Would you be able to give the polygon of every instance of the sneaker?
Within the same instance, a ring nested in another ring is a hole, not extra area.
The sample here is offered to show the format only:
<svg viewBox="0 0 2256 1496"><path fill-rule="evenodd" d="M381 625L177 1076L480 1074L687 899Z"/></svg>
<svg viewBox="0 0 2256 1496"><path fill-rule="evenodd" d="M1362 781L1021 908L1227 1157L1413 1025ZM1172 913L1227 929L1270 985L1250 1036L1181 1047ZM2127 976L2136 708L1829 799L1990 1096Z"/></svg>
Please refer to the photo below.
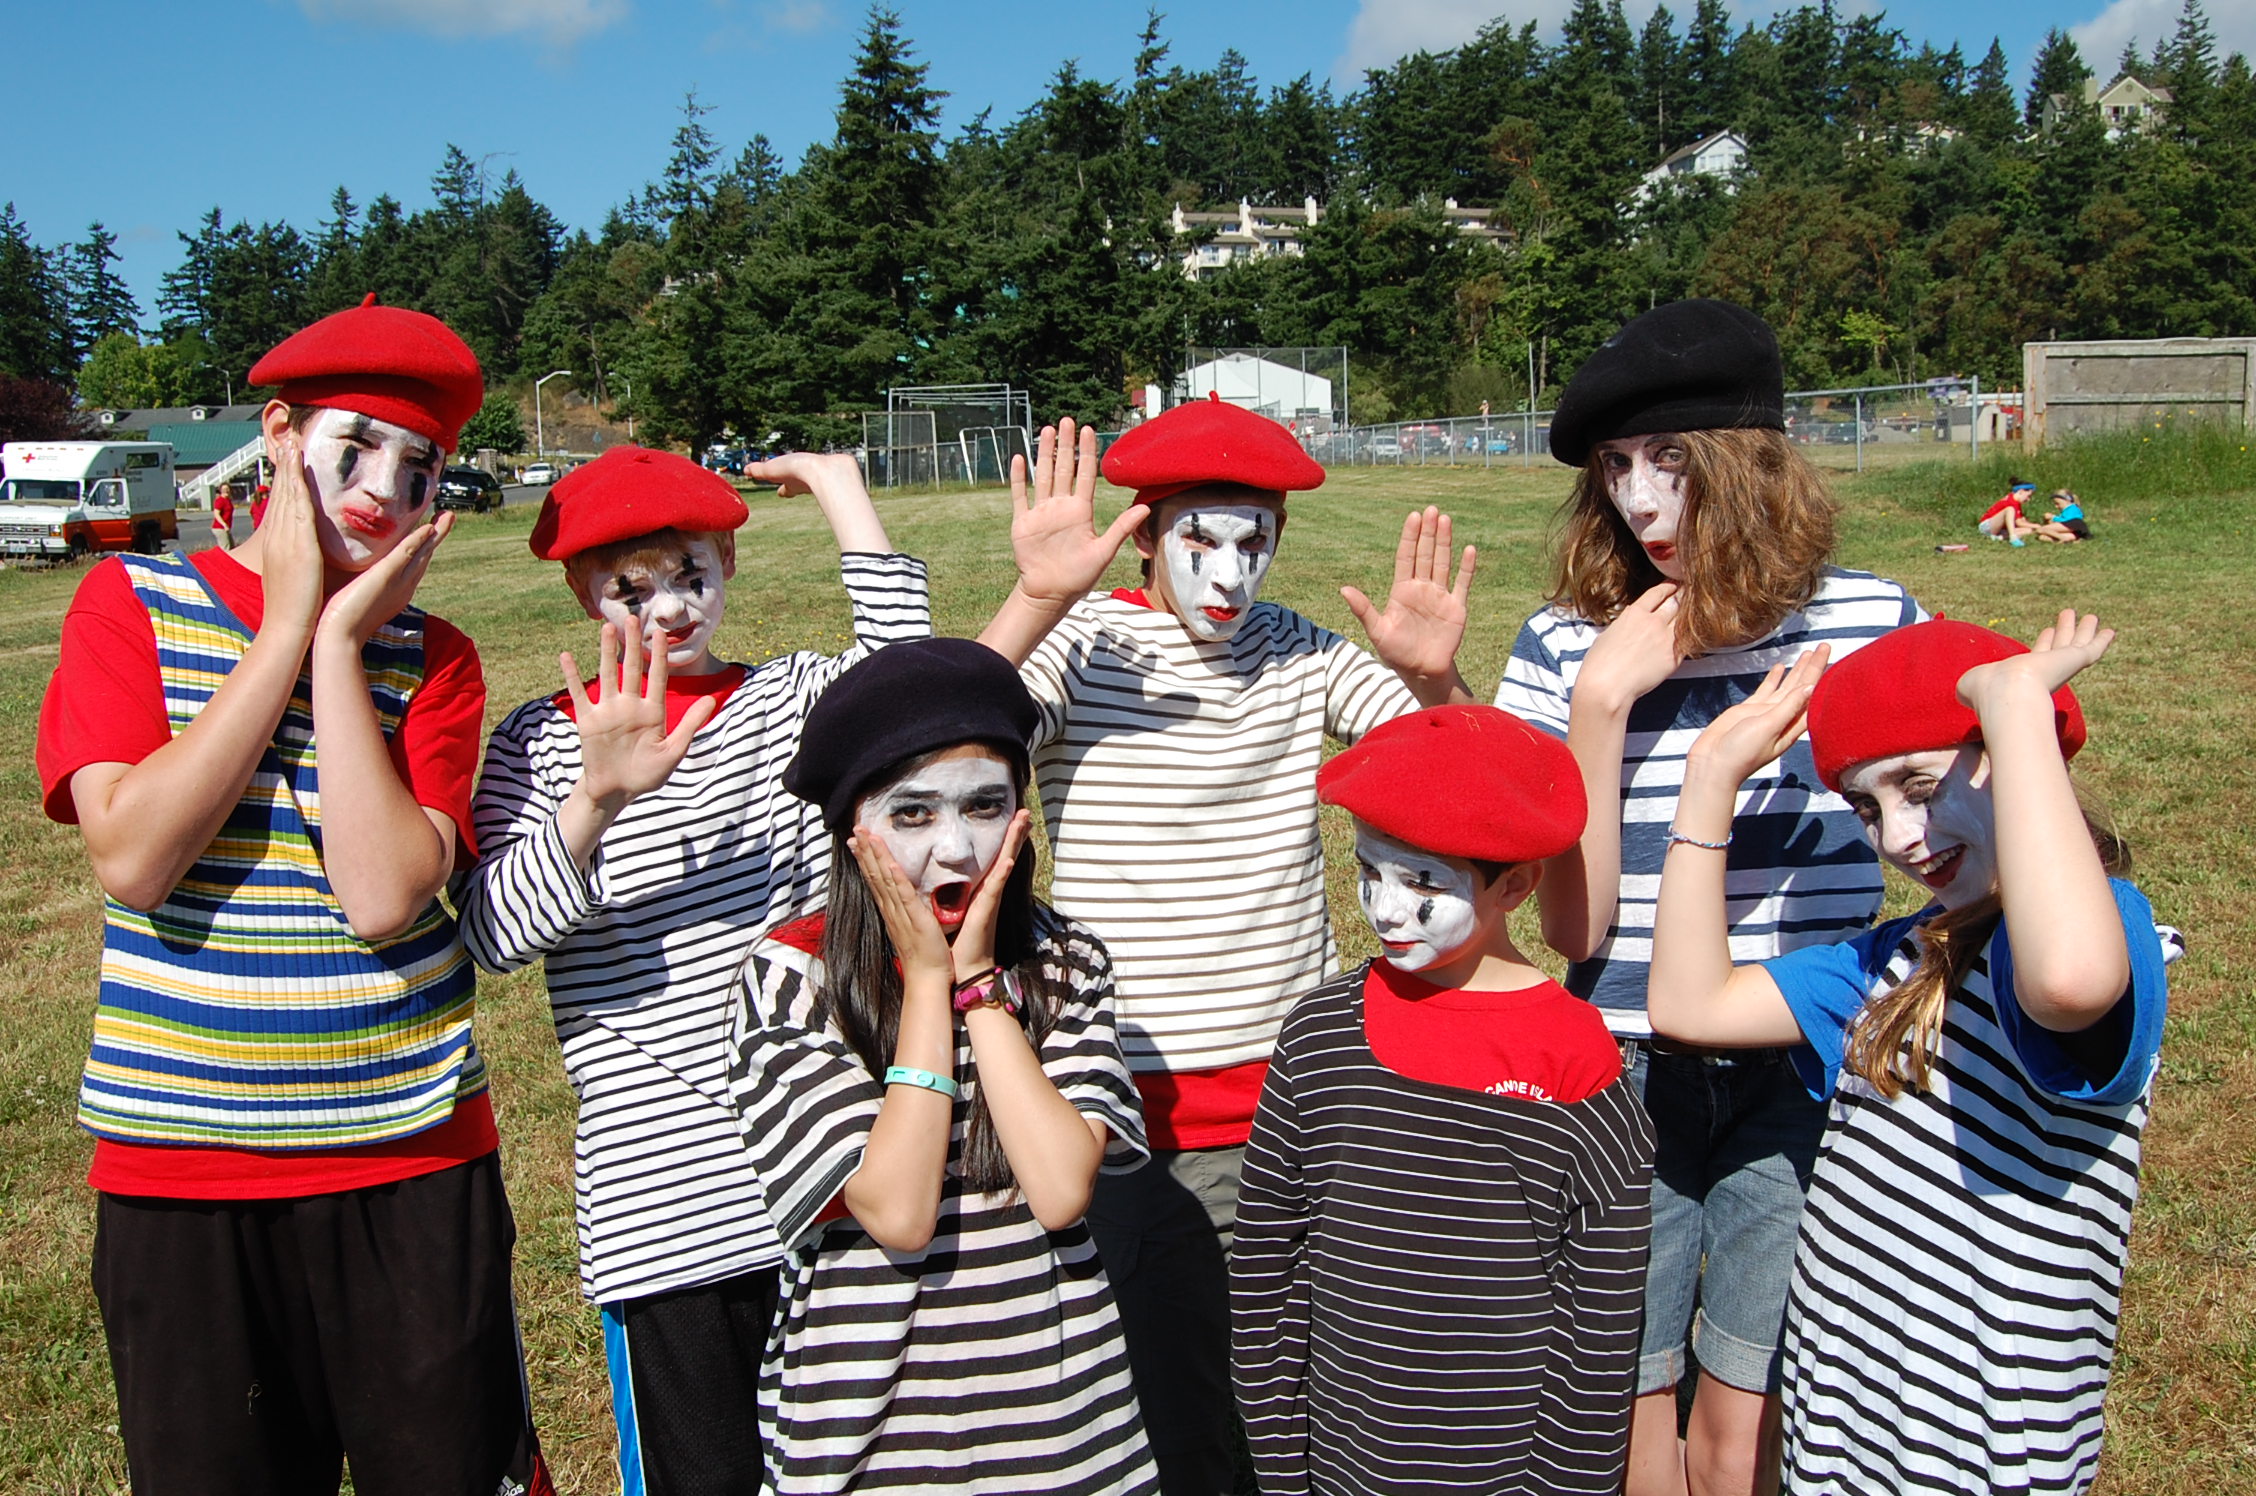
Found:
<svg viewBox="0 0 2256 1496"><path fill-rule="evenodd" d="M2026 542L2019 538L2013 538L2010 542L2011 546L2018 548L2025 548Z"/></svg>

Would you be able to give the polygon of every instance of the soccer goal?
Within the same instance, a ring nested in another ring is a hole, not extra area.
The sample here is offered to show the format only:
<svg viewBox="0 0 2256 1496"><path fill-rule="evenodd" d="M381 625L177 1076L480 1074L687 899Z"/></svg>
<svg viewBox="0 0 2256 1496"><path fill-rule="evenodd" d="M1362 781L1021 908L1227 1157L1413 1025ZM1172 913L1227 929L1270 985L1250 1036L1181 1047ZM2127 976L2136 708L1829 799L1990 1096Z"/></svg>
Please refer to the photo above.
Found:
<svg viewBox="0 0 2256 1496"><path fill-rule="evenodd" d="M865 477L871 487L996 485L1007 481L1012 456L1032 457L1032 419L1029 393L1006 384L899 386L887 390L887 409L863 414L863 462Z"/></svg>

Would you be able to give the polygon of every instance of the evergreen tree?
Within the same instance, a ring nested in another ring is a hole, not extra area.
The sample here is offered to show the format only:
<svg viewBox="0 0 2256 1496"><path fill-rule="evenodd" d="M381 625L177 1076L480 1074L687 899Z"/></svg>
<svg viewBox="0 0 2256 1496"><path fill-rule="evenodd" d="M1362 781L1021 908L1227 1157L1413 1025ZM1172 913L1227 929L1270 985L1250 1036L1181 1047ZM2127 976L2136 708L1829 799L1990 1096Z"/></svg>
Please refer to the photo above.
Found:
<svg viewBox="0 0 2256 1496"><path fill-rule="evenodd" d="M1696 140L1734 125L1730 110L1734 91L1731 76L1732 28L1726 0L1698 0L1683 51L1688 89L1681 112L1686 140Z"/></svg>
<svg viewBox="0 0 2256 1496"><path fill-rule="evenodd" d="M2012 138L2018 126L2020 111L2016 109L2010 82L2009 67L2000 42L1993 37L1992 44L1971 75L1960 118L1963 128L1972 139L1986 146L1996 146Z"/></svg>
<svg viewBox="0 0 2256 1496"><path fill-rule="evenodd" d="M67 286L48 252L33 242L12 201L0 206L0 374L17 379L67 385L77 364Z"/></svg>
<svg viewBox="0 0 2256 1496"><path fill-rule="evenodd" d="M116 237L98 220L89 226L87 238L71 249L68 263L74 345L83 352L112 334L138 334L140 307L123 279L112 267L122 258L115 251Z"/></svg>
<svg viewBox="0 0 2256 1496"><path fill-rule="evenodd" d="M358 209L348 190L340 184L333 192L329 204L330 217L322 221L314 247L314 263L307 282L306 302L309 313L317 317L355 305L369 288L360 287L361 271L357 231Z"/></svg>
<svg viewBox="0 0 2256 1496"><path fill-rule="evenodd" d="M214 207L204 216L195 235L177 234L185 250L181 265L161 277L158 305L165 337L170 342L183 330L200 329L206 321L214 263L224 233L220 208Z"/></svg>
<svg viewBox="0 0 2256 1496"><path fill-rule="evenodd" d="M1698 138L1683 133L1689 86L1686 54L1676 39L1674 18L1665 4L1657 6L1639 34L1636 55L1634 110L1644 137L1645 154L1656 162L1677 146Z"/></svg>
<svg viewBox="0 0 2256 1496"><path fill-rule="evenodd" d="M2071 108L2080 106L2082 86L2092 73L2084 63L2074 40L2066 31L2056 27L2048 30L2035 61L2024 107L2024 124L2033 130L2042 123L2047 102L2053 96L2063 97Z"/></svg>

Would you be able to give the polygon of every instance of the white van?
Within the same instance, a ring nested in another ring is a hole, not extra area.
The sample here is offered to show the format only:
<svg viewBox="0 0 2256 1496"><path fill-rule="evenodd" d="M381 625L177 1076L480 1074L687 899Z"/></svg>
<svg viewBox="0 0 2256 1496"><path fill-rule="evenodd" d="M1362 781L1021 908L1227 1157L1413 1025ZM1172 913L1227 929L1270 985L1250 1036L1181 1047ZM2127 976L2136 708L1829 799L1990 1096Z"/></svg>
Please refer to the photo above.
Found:
<svg viewBox="0 0 2256 1496"><path fill-rule="evenodd" d="M0 555L16 558L66 559L104 551L158 552L164 540L178 538L173 448L169 443L60 441L8 443L0 447Z"/></svg>

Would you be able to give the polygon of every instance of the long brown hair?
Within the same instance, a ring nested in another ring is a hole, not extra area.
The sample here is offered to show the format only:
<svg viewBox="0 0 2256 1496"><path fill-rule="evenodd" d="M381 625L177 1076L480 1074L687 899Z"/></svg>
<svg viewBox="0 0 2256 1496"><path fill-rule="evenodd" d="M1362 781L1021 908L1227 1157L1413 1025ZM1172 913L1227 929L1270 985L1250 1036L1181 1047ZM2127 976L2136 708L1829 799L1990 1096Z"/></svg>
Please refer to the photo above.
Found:
<svg viewBox="0 0 2256 1496"><path fill-rule="evenodd" d="M1682 432L1686 455L1684 516L1677 542L1687 576L1679 595L1678 643L1687 656L1751 642L1774 630L1815 595L1835 544L1836 507L1821 477L1781 432L1755 428ZM1609 496L1601 453L1594 449L1560 515L1550 602L1601 625L1610 624L1631 601L1665 579L1633 535Z"/></svg>
<svg viewBox="0 0 2256 1496"><path fill-rule="evenodd" d="M1948 1003L1984 950L2003 912L2002 900L1994 890L1984 898L1930 920L1919 928L1920 958L1903 982L1870 1003L1858 1016L1847 1036L1842 1068L1865 1078L1885 1099L1927 1089ZM2131 866L2131 848L2117 833L2106 810L2077 783L2076 797L2103 868L2111 878L2127 875Z"/></svg>
<svg viewBox="0 0 2256 1496"><path fill-rule="evenodd" d="M814 1021L835 1021L848 1046L876 1077L893 1063L904 991L897 957L878 905L841 831L834 836L821 955L825 973L813 1007ZM1054 1026L1062 995L1038 961L1032 842L1022 847L1002 892L995 938L996 963L1014 975L1022 998L1019 1022L1036 1049ZM973 1081L963 1160L964 1188L977 1192L1015 1189L1015 1177L995 1131L983 1092ZM871 777L871 783L884 783L914 771L945 749L909 758ZM1006 752L1022 804L1030 777L1023 749Z"/></svg>

